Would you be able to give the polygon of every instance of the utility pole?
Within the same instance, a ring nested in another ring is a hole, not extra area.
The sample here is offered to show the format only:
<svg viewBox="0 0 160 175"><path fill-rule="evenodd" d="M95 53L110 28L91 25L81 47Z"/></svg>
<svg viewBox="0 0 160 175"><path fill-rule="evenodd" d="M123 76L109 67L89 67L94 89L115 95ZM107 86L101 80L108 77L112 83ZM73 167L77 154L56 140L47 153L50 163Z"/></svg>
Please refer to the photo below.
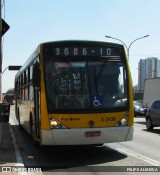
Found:
<svg viewBox="0 0 160 175"><path fill-rule="evenodd" d="M2 5L1 0L0 1L0 102L2 98L1 94L2 96L2 73L1 75L2 69L2 54L1 43L1 39L2 37L1 38L2 34L1 36L2 30L2 21L1 23L2 19L1 21L2 17L2 14L1 16L2 12ZM2 124L0 121L0 147L2 147L3 140L2 139Z"/></svg>
<svg viewBox="0 0 160 175"><path fill-rule="evenodd" d="M8 24L2 19L2 0L0 0L0 100L1 102L2 88L2 37L3 35L9 28ZM8 104L4 104L0 103L0 112L1 110L0 117L0 147L2 147L3 141L3 137L2 122L9 122L9 113L10 105ZM1 114L3 113L8 115L6 116L5 114L5 119L7 116L7 121L3 120L4 119L4 115ZM7 113L3 111L6 111L6 109L8 110Z"/></svg>
<svg viewBox="0 0 160 175"><path fill-rule="evenodd" d="M2 0L0 0L0 100L1 102L2 88L2 64L3 60L2 49L2 36L7 32L10 27L2 18L2 9L4 5L5 7L5 2L4 0L2 5Z"/></svg>
<svg viewBox="0 0 160 175"><path fill-rule="evenodd" d="M1 44L2 40L2 1L0 0L0 102L2 98L2 42Z"/></svg>
<svg viewBox="0 0 160 175"><path fill-rule="evenodd" d="M2 0L0 0L0 74L2 71Z"/></svg>

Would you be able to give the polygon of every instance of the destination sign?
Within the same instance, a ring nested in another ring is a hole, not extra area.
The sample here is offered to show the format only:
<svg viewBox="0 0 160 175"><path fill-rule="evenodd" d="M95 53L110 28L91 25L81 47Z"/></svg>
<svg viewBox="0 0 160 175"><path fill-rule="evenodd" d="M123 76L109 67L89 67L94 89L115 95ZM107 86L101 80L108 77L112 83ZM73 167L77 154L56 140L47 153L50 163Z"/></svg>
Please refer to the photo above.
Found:
<svg viewBox="0 0 160 175"><path fill-rule="evenodd" d="M112 47L96 46L91 47L93 46L88 46L86 47L57 47L53 48L53 55L56 56L103 56L107 57L114 56L120 56L122 50L121 49L121 48L116 47Z"/></svg>

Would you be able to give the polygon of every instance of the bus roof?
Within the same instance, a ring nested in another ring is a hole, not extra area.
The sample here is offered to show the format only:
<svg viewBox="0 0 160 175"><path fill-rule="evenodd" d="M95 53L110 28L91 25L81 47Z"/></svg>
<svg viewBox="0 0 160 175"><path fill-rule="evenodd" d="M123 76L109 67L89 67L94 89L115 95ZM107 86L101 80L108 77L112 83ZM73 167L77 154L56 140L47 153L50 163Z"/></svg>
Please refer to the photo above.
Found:
<svg viewBox="0 0 160 175"><path fill-rule="evenodd" d="M39 45L53 44L60 44L65 43L63 44L69 43L73 43L88 44L94 44L107 45L105 44L109 45L112 45L122 47L124 46L121 44L110 42L101 41L89 40L60 40L58 41L51 41L42 43Z"/></svg>

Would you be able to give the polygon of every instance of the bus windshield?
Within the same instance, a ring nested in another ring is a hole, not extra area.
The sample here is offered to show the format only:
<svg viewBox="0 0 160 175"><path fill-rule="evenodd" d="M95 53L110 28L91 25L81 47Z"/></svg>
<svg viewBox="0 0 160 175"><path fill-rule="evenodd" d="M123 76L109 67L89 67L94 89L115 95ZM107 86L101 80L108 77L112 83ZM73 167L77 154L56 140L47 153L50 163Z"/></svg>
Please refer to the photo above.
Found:
<svg viewBox="0 0 160 175"><path fill-rule="evenodd" d="M51 59L46 61L44 66L45 74L46 89L47 97L48 109L50 113L57 111L78 110L102 110L113 109L118 108L116 109L124 108L128 107L127 90L127 83L126 72L124 64L120 59L112 59L106 58L108 59L94 60L74 61L71 59L66 59L70 61L63 61Z"/></svg>

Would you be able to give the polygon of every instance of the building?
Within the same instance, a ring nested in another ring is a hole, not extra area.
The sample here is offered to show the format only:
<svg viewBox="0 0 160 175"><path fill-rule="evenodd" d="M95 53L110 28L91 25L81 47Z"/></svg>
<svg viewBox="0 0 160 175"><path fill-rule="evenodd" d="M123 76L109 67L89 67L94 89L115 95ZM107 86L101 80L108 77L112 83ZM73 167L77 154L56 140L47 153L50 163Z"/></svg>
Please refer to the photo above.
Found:
<svg viewBox="0 0 160 175"><path fill-rule="evenodd" d="M160 77L160 60L157 58L153 57L149 57L145 59L140 59L138 66L138 90L144 90L144 82L146 78L153 78Z"/></svg>

